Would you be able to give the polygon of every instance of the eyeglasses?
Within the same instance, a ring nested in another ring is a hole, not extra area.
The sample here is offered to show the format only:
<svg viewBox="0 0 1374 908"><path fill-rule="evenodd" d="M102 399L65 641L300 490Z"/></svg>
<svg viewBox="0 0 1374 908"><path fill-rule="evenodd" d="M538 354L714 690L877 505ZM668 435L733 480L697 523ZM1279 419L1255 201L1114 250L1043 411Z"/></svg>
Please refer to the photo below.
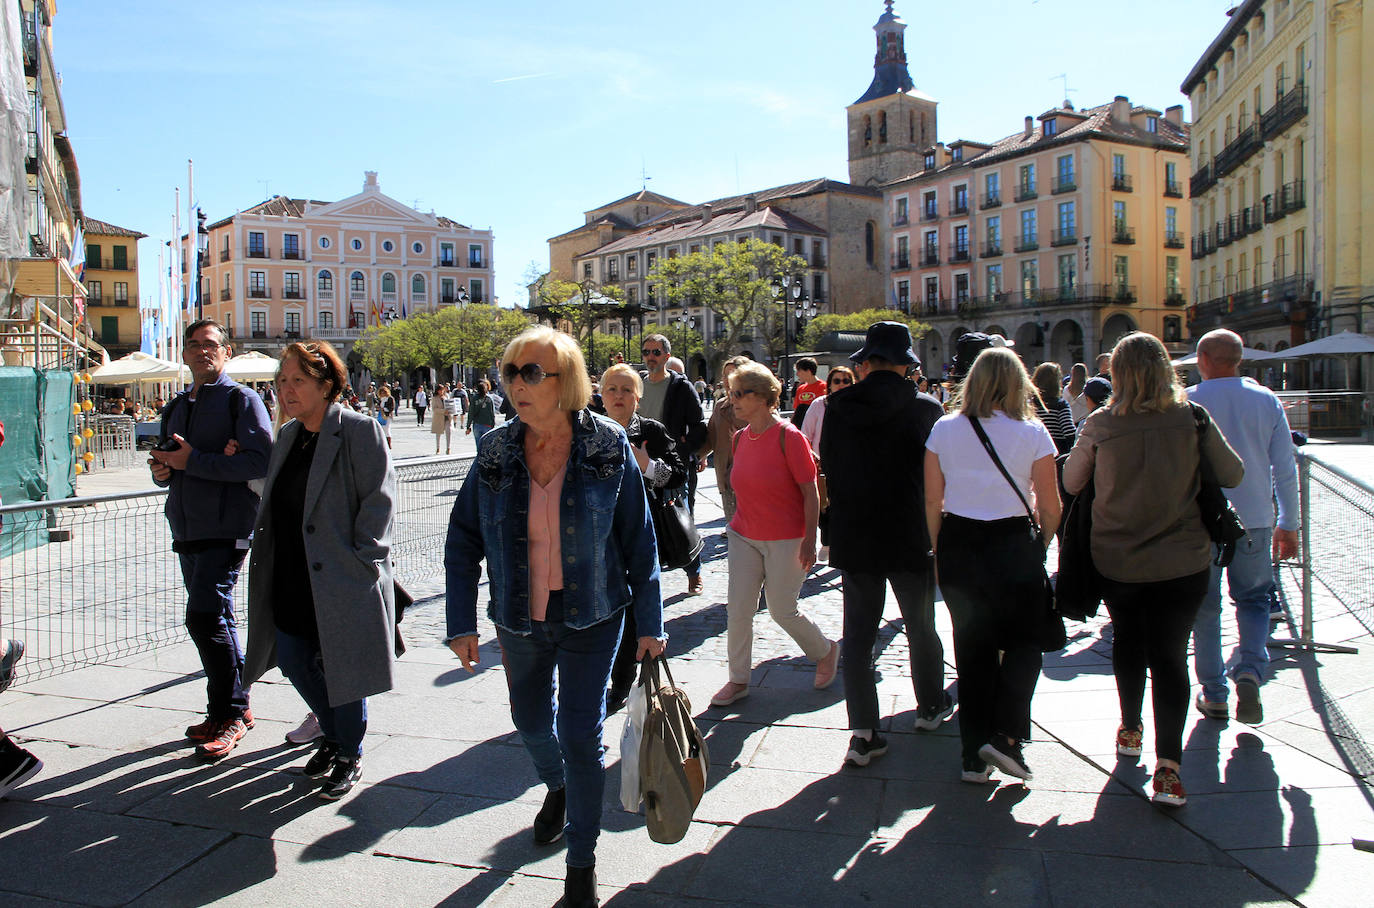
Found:
<svg viewBox="0 0 1374 908"><path fill-rule="evenodd" d="M658 356L663 355L664 351L660 348L646 348L641 350L642 356Z"/></svg>
<svg viewBox="0 0 1374 908"><path fill-rule="evenodd" d="M194 353L198 353L202 351L213 353L226 346L217 342L211 341L202 342L198 341L190 341L185 344L185 349L189 352Z"/></svg>
<svg viewBox="0 0 1374 908"><path fill-rule="evenodd" d="M546 377L556 377L561 373L555 372L545 372L538 363L529 363L518 367L512 363L504 365L502 374L507 385L512 384L518 375L526 384L531 386L540 384Z"/></svg>
<svg viewBox="0 0 1374 908"><path fill-rule="evenodd" d="M738 401L747 395L757 393L757 392L751 389L743 389L739 390L732 390L730 393L730 397L734 400Z"/></svg>
<svg viewBox="0 0 1374 908"><path fill-rule="evenodd" d="M838 376L831 379L830 384L833 385L853 385L853 380L847 376L841 377Z"/></svg>

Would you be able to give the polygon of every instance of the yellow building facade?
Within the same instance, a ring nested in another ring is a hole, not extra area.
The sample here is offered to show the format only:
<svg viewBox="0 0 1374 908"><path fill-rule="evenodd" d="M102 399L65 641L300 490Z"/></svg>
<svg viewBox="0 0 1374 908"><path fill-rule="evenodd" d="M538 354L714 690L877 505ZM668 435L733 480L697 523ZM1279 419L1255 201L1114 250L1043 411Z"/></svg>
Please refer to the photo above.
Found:
<svg viewBox="0 0 1374 908"><path fill-rule="evenodd" d="M1321 92L1325 123L1327 153L1321 163L1324 185L1331 188L1329 203L1323 207L1321 224L1327 241L1323 251L1327 266L1322 290L1329 314L1322 329L1333 333L1341 330L1374 331L1374 10L1359 0L1330 3L1325 24L1324 71L1334 89Z"/></svg>
<svg viewBox="0 0 1374 908"><path fill-rule="evenodd" d="M83 284L87 291L86 317L91 333L109 353L112 359L139 350L142 340L138 275L138 243L146 234L87 217L82 221L87 254Z"/></svg>

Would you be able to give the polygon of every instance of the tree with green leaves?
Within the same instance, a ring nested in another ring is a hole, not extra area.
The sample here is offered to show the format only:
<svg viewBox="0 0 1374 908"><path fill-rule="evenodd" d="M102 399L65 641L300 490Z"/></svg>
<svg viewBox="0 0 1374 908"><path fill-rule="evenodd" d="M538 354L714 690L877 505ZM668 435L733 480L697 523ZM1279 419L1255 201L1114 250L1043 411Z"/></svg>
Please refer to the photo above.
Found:
<svg viewBox="0 0 1374 908"><path fill-rule="evenodd" d="M537 276L531 283L533 304L546 310L550 321L557 327L578 339L589 362L599 361L621 340L598 330L602 321L609 317L605 310L623 305L625 294L623 288L616 284L603 285L588 278L581 281L571 281L546 273ZM593 371L601 371L592 365Z"/></svg>
<svg viewBox="0 0 1374 908"><path fill-rule="evenodd" d="M913 316L894 309L881 309L875 308L852 313L818 315L806 324L800 343L802 349L817 350L824 335L831 332L840 331L865 333L870 325L880 321L891 321L902 322L908 325L914 342L930 330L930 326Z"/></svg>
<svg viewBox="0 0 1374 908"><path fill-rule="evenodd" d="M507 343L531 323L525 312L483 304L470 304L463 307L445 307L433 312L422 312L384 326L369 326L356 346L367 369L380 376L395 376L419 367L445 372L454 365L467 365L485 371L498 360Z"/></svg>
<svg viewBox="0 0 1374 908"><path fill-rule="evenodd" d="M712 374L717 373L720 363L747 334L761 341L773 359L781 353L784 311L775 294L775 286L805 274L809 266L803 257L789 254L779 246L752 238L741 242L723 242L711 249L676 257L659 259L649 275L665 302L664 309L701 306L712 311L725 327L710 356ZM664 334L672 338L671 330L663 330Z"/></svg>

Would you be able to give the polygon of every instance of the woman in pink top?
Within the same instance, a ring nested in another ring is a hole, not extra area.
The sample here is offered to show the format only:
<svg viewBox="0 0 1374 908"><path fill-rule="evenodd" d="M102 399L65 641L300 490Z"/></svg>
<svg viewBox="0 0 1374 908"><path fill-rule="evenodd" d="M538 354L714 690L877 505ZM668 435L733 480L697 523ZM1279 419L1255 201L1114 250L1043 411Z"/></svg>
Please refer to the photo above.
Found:
<svg viewBox="0 0 1374 908"><path fill-rule="evenodd" d="M814 686L822 690L835 680L839 646L826 638L812 620L798 612L797 601L803 579L816 560L816 529L819 506L814 458L804 435L775 412L782 385L766 367L751 361L739 366L729 378L730 397L736 414L748 424L735 435L731 482L737 498L737 510L728 527L729 587L727 613L727 644L730 679L711 701L712 706L726 706L748 696L752 662L752 624L761 588L765 590L769 614L801 647L806 657L817 662Z"/></svg>

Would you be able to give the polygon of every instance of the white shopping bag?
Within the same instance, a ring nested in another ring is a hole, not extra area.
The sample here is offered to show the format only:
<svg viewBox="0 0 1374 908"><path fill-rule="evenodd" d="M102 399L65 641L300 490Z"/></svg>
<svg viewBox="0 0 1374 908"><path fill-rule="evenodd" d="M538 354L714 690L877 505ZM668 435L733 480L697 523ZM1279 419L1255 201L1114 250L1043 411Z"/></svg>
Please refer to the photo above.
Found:
<svg viewBox="0 0 1374 908"><path fill-rule="evenodd" d="M642 734L647 715L647 698L642 684L637 683L632 686L627 702L625 723L621 738L621 793L620 798L623 809L629 812L638 812L641 802L639 758Z"/></svg>

